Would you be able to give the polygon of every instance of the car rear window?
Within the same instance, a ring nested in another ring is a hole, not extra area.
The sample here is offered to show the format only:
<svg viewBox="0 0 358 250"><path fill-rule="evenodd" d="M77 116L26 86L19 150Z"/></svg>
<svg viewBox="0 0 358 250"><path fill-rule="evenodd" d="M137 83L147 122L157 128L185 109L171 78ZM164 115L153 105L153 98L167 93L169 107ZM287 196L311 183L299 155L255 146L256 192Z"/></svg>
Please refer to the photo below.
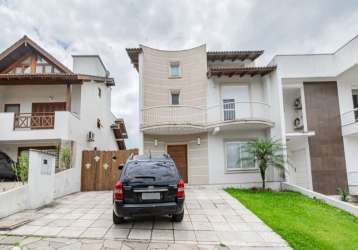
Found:
<svg viewBox="0 0 358 250"><path fill-rule="evenodd" d="M125 178L132 180L133 179L151 179L154 181L172 180L177 178L177 171L175 166L173 162L167 161L135 161L127 163L126 169L124 174Z"/></svg>

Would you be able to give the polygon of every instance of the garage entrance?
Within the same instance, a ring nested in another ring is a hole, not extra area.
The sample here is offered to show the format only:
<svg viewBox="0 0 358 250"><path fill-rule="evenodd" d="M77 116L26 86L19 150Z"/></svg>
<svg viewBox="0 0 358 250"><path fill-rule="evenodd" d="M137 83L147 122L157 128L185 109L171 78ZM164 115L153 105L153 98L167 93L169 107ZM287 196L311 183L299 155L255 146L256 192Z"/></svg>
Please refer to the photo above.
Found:
<svg viewBox="0 0 358 250"><path fill-rule="evenodd" d="M168 145L167 148L167 152L175 162L181 176L183 180L187 183L188 181L187 161L187 145Z"/></svg>

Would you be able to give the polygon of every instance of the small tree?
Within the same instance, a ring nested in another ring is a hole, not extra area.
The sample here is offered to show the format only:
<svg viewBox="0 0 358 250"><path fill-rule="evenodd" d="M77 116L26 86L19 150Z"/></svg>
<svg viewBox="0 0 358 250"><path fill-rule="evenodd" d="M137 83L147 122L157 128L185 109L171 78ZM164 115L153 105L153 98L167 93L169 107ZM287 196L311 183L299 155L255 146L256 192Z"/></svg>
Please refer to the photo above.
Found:
<svg viewBox="0 0 358 250"><path fill-rule="evenodd" d="M29 159L29 157L28 152L22 151L19 157L17 170L16 172L18 177L23 184L28 180Z"/></svg>
<svg viewBox="0 0 358 250"><path fill-rule="evenodd" d="M279 140L275 140L271 138L262 138L252 141L248 142L248 143L244 149L245 154L248 157L240 158L239 161L252 161L256 163L259 168L262 180L262 188L265 189L266 185L266 172L267 168L271 166L283 169L285 166L286 160L284 153L284 147Z"/></svg>
<svg viewBox="0 0 358 250"><path fill-rule="evenodd" d="M64 165L66 169L70 168L71 164L71 150L68 148L64 148L61 153L61 155L60 159L62 164Z"/></svg>

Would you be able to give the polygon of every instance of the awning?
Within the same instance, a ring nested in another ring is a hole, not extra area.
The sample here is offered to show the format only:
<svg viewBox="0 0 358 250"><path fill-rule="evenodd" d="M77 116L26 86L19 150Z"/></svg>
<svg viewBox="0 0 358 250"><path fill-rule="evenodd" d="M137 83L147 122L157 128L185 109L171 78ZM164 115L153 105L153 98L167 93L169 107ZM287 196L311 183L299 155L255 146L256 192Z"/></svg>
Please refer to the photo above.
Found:
<svg viewBox="0 0 358 250"><path fill-rule="evenodd" d="M269 66L265 67L245 67L237 68L221 67L209 68L209 70L207 74L208 78L215 76L217 77L226 76L231 77L235 75L239 75L241 77L248 75L252 77L253 76L258 75L263 76L276 70L276 66Z"/></svg>
<svg viewBox="0 0 358 250"><path fill-rule="evenodd" d="M208 51L207 54L207 60L210 61L215 61L219 60L222 61L229 60L233 61L238 60L244 60L248 59L253 61L261 55L262 55L264 51L262 50L257 50L253 51Z"/></svg>
<svg viewBox="0 0 358 250"><path fill-rule="evenodd" d="M114 123L114 124L111 125L112 130L113 130L116 141L119 149L121 150L125 150L126 148L125 141L123 140L128 138L128 137L124 121L123 119L116 119Z"/></svg>
<svg viewBox="0 0 358 250"><path fill-rule="evenodd" d="M76 84L81 84L83 80L79 79L78 75L72 74L0 74L0 85L31 85L54 84L69 84L67 83Z"/></svg>

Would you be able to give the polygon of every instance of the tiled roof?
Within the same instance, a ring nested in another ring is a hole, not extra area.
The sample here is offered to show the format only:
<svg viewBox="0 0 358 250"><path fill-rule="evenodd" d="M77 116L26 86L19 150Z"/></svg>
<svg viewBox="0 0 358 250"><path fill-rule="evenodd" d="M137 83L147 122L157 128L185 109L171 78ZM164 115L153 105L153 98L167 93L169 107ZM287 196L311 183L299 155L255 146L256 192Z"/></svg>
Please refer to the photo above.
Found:
<svg viewBox="0 0 358 250"><path fill-rule="evenodd" d="M208 51L207 54L207 60L210 61L214 61L221 60L219 61L230 60L234 61L237 60L244 60L248 59L253 61L261 55L263 54L263 50L256 50L254 51ZM126 50L129 57L133 65L137 70L138 72L138 59L139 55L142 51L142 49L140 48L127 48Z"/></svg>

